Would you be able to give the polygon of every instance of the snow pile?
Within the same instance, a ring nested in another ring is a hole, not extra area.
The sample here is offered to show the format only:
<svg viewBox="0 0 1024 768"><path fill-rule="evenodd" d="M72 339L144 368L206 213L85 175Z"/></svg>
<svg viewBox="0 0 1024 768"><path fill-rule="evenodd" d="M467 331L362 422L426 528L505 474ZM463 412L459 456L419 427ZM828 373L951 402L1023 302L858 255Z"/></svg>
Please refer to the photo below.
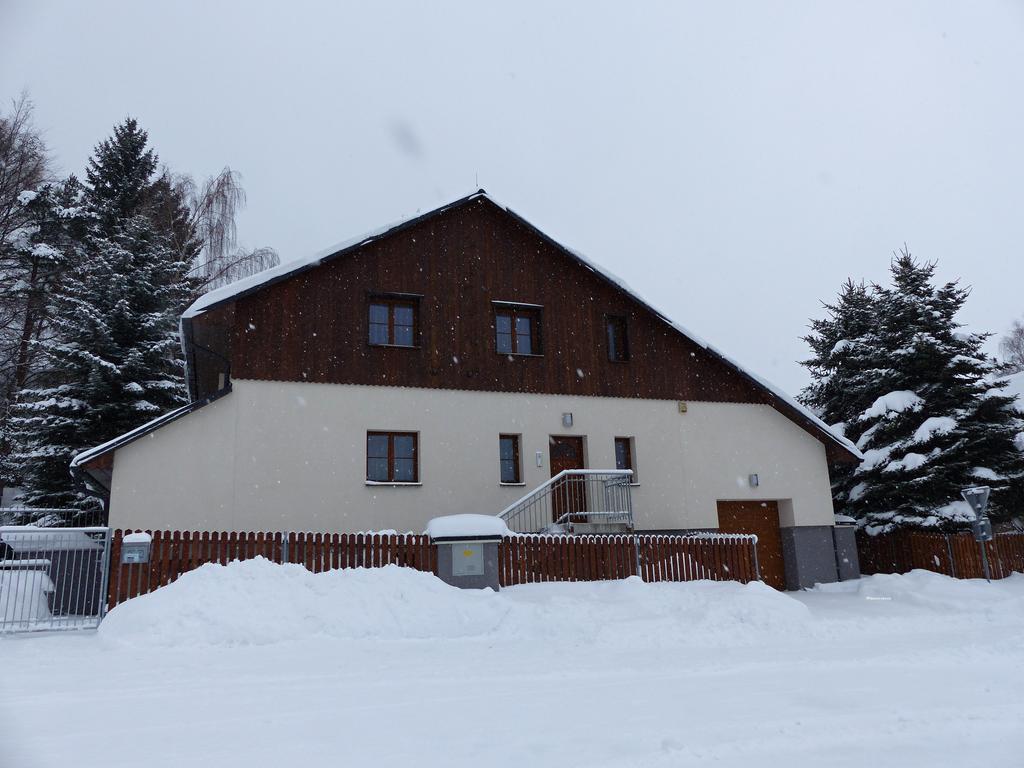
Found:
<svg viewBox="0 0 1024 768"><path fill-rule="evenodd" d="M538 584L510 588L499 592L455 589L429 574L395 566L373 569L347 569L315 574L296 564L277 565L258 558L226 565L208 564L185 574L171 585L118 606L106 617L99 630L105 640L139 646L267 645L319 637L354 640L445 640L480 637L561 645L591 643L605 649L686 644L708 646L754 644L766 633L799 631L807 622L809 613L803 604L760 583L706 582L646 584L637 578L607 582Z"/></svg>
<svg viewBox="0 0 1024 768"><path fill-rule="evenodd" d="M471 537L491 536L502 537L512 535L504 520L496 516L476 514L458 514L433 518L428 523L425 533L432 538Z"/></svg>
<svg viewBox="0 0 1024 768"><path fill-rule="evenodd" d="M853 593L869 601L890 602L904 606L912 606L943 615L950 613L984 614L1008 618L1024 616L1024 574L1014 574L1007 578L989 583L981 579L956 579L926 570L914 570L906 574L878 574L864 577L856 581L819 585L813 591L821 593Z"/></svg>
<svg viewBox="0 0 1024 768"><path fill-rule="evenodd" d="M373 569L345 569L316 574L297 564L278 565L259 557L226 565L206 564L183 575L176 582L116 607L104 620L99 631L107 639L147 645L266 645L320 635L341 638L450 638L480 634L495 628L508 608L486 598L490 593L453 589L430 574L396 566Z"/></svg>
<svg viewBox="0 0 1024 768"><path fill-rule="evenodd" d="M532 611L516 611L504 627L529 639L540 637L543 643L558 647L574 645L591 645L603 652L617 650L626 652L642 648L713 648L756 645L769 636L806 635L809 629L810 613L804 604L759 582L747 584L709 581L645 583L637 576L625 580L581 583L560 582L524 585L503 590L497 597Z"/></svg>
<svg viewBox="0 0 1024 768"><path fill-rule="evenodd" d="M48 561L43 560L25 561L21 570L7 569L0 569L0 620L7 622L28 622L50 618L49 602L46 596L54 591L54 586L46 570L34 568L29 564L37 564L41 567L48 567Z"/></svg>

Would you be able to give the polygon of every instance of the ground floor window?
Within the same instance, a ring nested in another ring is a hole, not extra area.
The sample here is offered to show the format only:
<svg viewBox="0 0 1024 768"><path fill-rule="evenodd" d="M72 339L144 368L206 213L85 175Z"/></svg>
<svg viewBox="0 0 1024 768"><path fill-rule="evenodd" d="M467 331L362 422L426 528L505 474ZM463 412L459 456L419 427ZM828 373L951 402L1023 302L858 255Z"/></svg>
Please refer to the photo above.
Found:
<svg viewBox="0 0 1024 768"><path fill-rule="evenodd" d="M367 466L366 477L368 481L383 482L418 482L418 437L416 433L406 432L389 432L369 431L367 435Z"/></svg>
<svg viewBox="0 0 1024 768"><path fill-rule="evenodd" d="M634 458L634 438L630 437L615 437L614 441L616 469L621 470L633 470L633 475L630 481L634 483L638 482Z"/></svg>
<svg viewBox="0 0 1024 768"><path fill-rule="evenodd" d="M499 435L499 448L500 482L505 483L517 484L521 482L520 443L519 435Z"/></svg>

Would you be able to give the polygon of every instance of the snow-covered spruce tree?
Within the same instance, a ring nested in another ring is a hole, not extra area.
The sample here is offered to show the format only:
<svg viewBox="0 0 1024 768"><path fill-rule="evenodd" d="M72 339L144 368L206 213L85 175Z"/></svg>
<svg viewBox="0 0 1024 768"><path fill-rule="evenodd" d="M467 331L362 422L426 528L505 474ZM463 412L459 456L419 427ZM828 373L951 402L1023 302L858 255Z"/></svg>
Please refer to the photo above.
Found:
<svg viewBox="0 0 1024 768"><path fill-rule="evenodd" d="M875 298L873 291L862 282L858 283L848 280L841 288L836 304L822 303L828 318L811 320L811 333L802 338L812 349L813 357L801 364L809 369L813 381L801 395L801 400L815 408L820 417L830 424L841 423L849 414L860 412L873 398L876 362L872 355L878 344Z"/></svg>
<svg viewBox="0 0 1024 768"><path fill-rule="evenodd" d="M1011 512L1011 501L1020 494L1024 465L1012 441L1016 430L1010 398L1001 394L1002 383L994 379L994 362L981 350L987 335L963 333L956 317L969 293L953 282L937 288L933 284L934 264L919 264L905 250L893 262L891 287L875 287L869 292L874 329L855 328L854 338L836 338L842 333L837 325L814 326L812 349L839 349L839 354L818 355L808 363L816 382L804 394L805 400L835 423L864 451L865 461L850 472L836 473L834 494L839 510L856 518L872 532L900 527L946 530L964 526L973 516L958 494L963 487L981 482L993 487L991 510L995 517ZM835 394L842 387L849 389L845 396ZM858 349L853 359L846 352Z"/></svg>
<svg viewBox="0 0 1024 768"><path fill-rule="evenodd" d="M93 508L97 502L73 486L68 467L71 457L82 449L106 441L186 401L177 328L178 316L194 293L194 282L187 277L189 265L168 235L153 219L150 190L157 160L152 150L146 148L147 135L130 118L114 130L114 136L98 145L88 169L85 203L92 219L76 253L77 263L68 271L50 302L51 336L40 343L47 362L46 384L21 391L12 421L11 432L14 448L10 461L20 473L26 491L23 501L30 506Z"/></svg>
<svg viewBox="0 0 1024 768"><path fill-rule="evenodd" d="M811 332L802 339L812 348L813 357L801 363L809 370L813 382L798 396L801 401L812 408L825 421L841 432L847 433L846 419L865 410L877 396L878 368L880 364L876 298L874 291L862 281L846 280L834 304L822 303L828 317L811 321ZM850 486L849 480L855 466L843 464L832 468L832 490L838 507L844 507Z"/></svg>

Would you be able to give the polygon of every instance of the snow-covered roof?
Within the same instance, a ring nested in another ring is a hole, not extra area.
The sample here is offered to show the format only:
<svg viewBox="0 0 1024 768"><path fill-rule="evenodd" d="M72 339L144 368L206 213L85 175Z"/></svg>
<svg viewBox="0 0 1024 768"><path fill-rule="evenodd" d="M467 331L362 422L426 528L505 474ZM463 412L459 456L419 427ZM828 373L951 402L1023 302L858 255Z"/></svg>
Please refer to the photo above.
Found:
<svg viewBox="0 0 1024 768"><path fill-rule="evenodd" d="M81 468L90 461L110 451L133 441L214 401L230 392L230 386L203 400L193 402L168 412L149 421L104 443L76 454L71 460L70 465L72 469Z"/></svg>
<svg viewBox="0 0 1024 768"><path fill-rule="evenodd" d="M808 422L839 446L857 458L862 458L862 454L852 442L826 424L811 411L772 383L747 369L693 332L677 323L644 299L621 279L582 254L556 241L481 189L469 195L423 214L418 214L343 241L309 256L285 263L209 292L195 301L182 316L183 324L213 307L236 299L315 267L325 260L336 258L420 221L474 200L485 199L510 215L541 237L625 293L678 332L730 366ZM86 453L95 455L101 452L98 448ZM84 461L82 453L75 461Z"/></svg>
<svg viewBox="0 0 1024 768"><path fill-rule="evenodd" d="M310 256L286 262L208 292L197 299L182 315L183 319L195 317L211 307L250 292L269 283L273 283L290 276L294 273L317 266L324 259L371 242L388 233L423 216L421 213L391 223L354 237L341 241ZM442 207L447 208L466 200L485 195L481 192ZM432 210L427 216L437 212Z"/></svg>

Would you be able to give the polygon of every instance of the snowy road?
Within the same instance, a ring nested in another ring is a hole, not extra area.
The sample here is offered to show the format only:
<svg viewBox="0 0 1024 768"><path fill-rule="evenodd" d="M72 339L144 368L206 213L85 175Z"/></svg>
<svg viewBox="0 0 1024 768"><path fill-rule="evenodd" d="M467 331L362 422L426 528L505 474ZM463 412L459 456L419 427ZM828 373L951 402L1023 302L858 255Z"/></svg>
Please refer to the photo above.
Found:
<svg viewBox="0 0 1024 768"><path fill-rule="evenodd" d="M217 567L165 590L160 602L140 600L112 614L101 633L0 639L0 767L269 765L617 766L939 766L1024 765L1024 576L990 586L919 573L904 577L874 577L838 590L782 596L760 585L610 583L519 587L496 595L456 592L411 572L335 577L291 573L284 588L273 565L237 577ZM330 605L348 616L338 622Z"/></svg>

